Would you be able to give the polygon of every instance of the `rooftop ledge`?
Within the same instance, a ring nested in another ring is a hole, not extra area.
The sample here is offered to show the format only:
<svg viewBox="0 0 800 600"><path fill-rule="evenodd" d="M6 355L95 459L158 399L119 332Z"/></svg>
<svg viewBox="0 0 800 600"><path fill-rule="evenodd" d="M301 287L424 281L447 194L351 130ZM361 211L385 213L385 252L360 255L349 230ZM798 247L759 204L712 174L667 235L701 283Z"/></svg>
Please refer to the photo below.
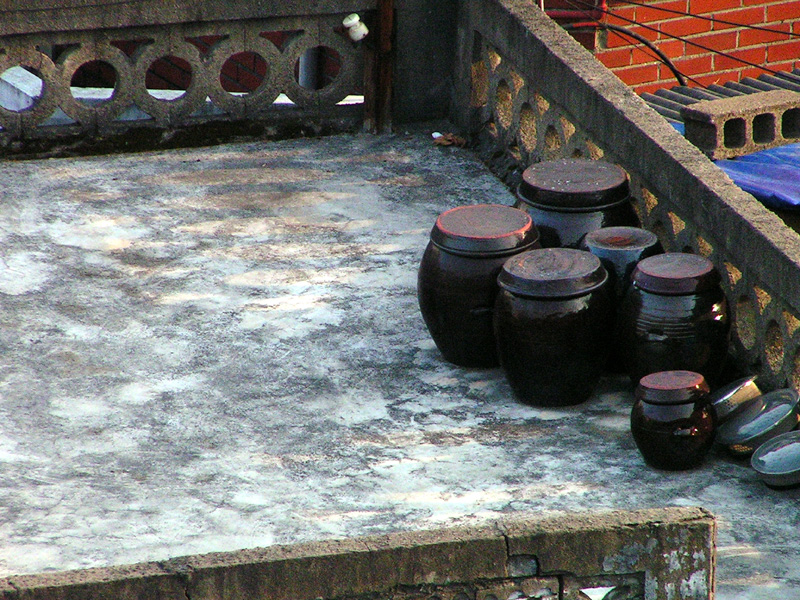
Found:
<svg viewBox="0 0 800 600"><path fill-rule="evenodd" d="M606 377L588 403L570 409L536 409L517 403L499 370L468 370L444 363L430 339L418 311L415 288L417 267L436 214L459 204L513 201L508 189L468 150L433 145L428 133L342 136L149 153L7 163L0 215L0 473L0 577L0 594L13 599L30 587L21 574L36 574L41 589L49 572L148 563L150 572L174 557L464 526L484 527L512 515L533 518L564 510L589 520L597 511L702 506L717 517L717 599L789 597L799 587L800 550L792 543L798 491L772 491L761 484L747 464L717 451L696 471L664 474L644 465L630 436L628 422L632 396L625 380ZM88 573L64 576L71 582L93 580Z"/></svg>

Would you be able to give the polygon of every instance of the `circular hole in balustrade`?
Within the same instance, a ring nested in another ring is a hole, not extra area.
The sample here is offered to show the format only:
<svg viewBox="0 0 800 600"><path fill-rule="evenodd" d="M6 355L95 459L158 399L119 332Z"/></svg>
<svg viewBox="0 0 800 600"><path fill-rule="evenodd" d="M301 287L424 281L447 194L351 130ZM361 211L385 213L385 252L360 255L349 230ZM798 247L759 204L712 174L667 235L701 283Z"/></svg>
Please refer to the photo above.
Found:
<svg viewBox="0 0 800 600"><path fill-rule="evenodd" d="M529 152L535 151L537 144L537 118L535 113L530 104L526 103L522 105L520 113L519 134L520 140L525 149Z"/></svg>
<svg viewBox="0 0 800 600"><path fill-rule="evenodd" d="M145 78L145 83L148 93L156 99L164 101L176 100L184 96L192 81L192 73L191 66L186 60L173 56L164 56L154 61L147 70Z"/></svg>
<svg viewBox="0 0 800 600"><path fill-rule="evenodd" d="M117 81L117 71L110 63L98 60L94 60L83 64L74 72L70 83L72 96L80 103L90 106L108 101L113 97Z"/></svg>
<svg viewBox="0 0 800 600"><path fill-rule="evenodd" d="M324 46L309 48L295 63L295 79L300 86L309 90L320 90L331 84L338 76L342 67L342 60L340 54L331 48Z"/></svg>
<svg viewBox="0 0 800 600"><path fill-rule="evenodd" d="M44 92L44 82L39 71L31 67L15 66L4 71L0 76L3 81L4 93L0 93L0 107L13 112L23 112L32 108L41 98Z"/></svg>
<svg viewBox="0 0 800 600"><path fill-rule="evenodd" d="M228 58L223 65L220 74L220 82L223 89L227 92L233 94L248 94L257 90L263 84L267 71L267 61L257 53L248 51L235 54Z"/></svg>
<svg viewBox="0 0 800 600"><path fill-rule="evenodd" d="M746 296L741 296L736 304L735 311L735 323L736 329L739 339L746 349L752 349L756 342L757 322L756 311L752 301Z"/></svg>
<svg viewBox="0 0 800 600"><path fill-rule="evenodd" d="M545 145L548 150L559 150L562 144L560 135L556 129L553 125L548 125L545 131Z"/></svg>
<svg viewBox="0 0 800 600"><path fill-rule="evenodd" d="M783 366L784 354L784 348L783 337L779 326L775 321L771 321L768 326L765 338L765 347L764 349L768 364L773 373L778 374Z"/></svg>
<svg viewBox="0 0 800 600"><path fill-rule="evenodd" d="M795 353L793 360L793 366L790 378L790 382L792 386L796 389L800 389L800 351Z"/></svg>
<svg viewBox="0 0 800 600"><path fill-rule="evenodd" d="M513 95L510 87L504 79L498 83L496 95L496 111L500 124L507 129L511 126L513 117Z"/></svg>

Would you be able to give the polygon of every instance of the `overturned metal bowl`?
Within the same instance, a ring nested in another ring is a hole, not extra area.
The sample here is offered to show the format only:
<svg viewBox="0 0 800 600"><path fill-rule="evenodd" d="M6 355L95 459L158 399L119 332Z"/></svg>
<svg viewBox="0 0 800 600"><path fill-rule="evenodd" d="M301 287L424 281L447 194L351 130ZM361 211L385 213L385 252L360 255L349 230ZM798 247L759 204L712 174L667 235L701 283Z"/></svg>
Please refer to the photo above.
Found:
<svg viewBox="0 0 800 600"><path fill-rule="evenodd" d="M748 455L765 442L796 427L798 423L798 402L800 398L795 390L787 388L773 391L753 399L744 409L718 428L716 442L727 447L733 454L743 456Z"/></svg>
<svg viewBox="0 0 800 600"><path fill-rule="evenodd" d="M751 465L763 482L771 487L786 487L800 484L800 431L796 430L780 435L768 441L757 448L751 458Z"/></svg>
<svg viewBox="0 0 800 600"><path fill-rule="evenodd" d="M716 414L718 426L729 420L735 415L748 406L751 401L762 394L755 382L757 375L752 375L732 382L714 391L710 394L711 402Z"/></svg>

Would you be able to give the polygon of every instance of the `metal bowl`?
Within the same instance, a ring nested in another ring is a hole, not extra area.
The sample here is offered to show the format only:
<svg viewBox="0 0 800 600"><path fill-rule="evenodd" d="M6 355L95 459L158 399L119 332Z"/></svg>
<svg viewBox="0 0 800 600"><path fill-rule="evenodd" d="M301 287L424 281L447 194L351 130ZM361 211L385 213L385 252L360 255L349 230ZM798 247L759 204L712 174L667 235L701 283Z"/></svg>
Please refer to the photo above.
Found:
<svg viewBox="0 0 800 600"><path fill-rule="evenodd" d="M710 395L711 401L717 417L717 424L720 425L730 419L735 415L748 406L751 401L762 394L755 382L757 375L753 375L736 380L712 392Z"/></svg>
<svg viewBox="0 0 800 600"><path fill-rule="evenodd" d="M796 430L775 437L758 447L751 457L751 465L765 484L776 487L785 487L800 484L800 431Z"/></svg>
<svg viewBox="0 0 800 600"><path fill-rule="evenodd" d="M765 442L783 433L790 431L798 425L798 402L800 398L795 390L786 388L767 393L751 401L749 405L728 421L718 428L716 440L719 444L728 447L731 452L737 455L748 455Z"/></svg>

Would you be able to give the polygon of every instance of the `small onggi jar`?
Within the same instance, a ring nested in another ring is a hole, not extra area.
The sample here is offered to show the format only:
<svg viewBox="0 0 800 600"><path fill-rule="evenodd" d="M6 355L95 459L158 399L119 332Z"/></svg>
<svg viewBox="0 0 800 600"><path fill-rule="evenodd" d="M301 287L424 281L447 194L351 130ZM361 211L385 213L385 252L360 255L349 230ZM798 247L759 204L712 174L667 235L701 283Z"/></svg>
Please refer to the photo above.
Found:
<svg viewBox="0 0 800 600"><path fill-rule="evenodd" d="M599 258L609 274L610 280L616 299L621 301L630 283L630 277L635 267L642 259L665 252L655 233L642 228L625 226L599 228L587 234L581 244L581 249L585 249Z"/></svg>
<svg viewBox="0 0 800 600"><path fill-rule="evenodd" d="M704 377L696 372L681 370L651 373L641 379L635 393L636 399L631 412L631 429L634 440L645 461L655 468L667 470L690 469L700 465L714 441L716 419L709 395L709 387Z"/></svg>
<svg viewBox="0 0 800 600"><path fill-rule="evenodd" d="M632 283L627 292L619 312L617 337L621 356L632 381L636 382L649 373L673 370L688 370L701 373L710 382L715 383L724 366L728 350L730 324L727 300L720 285L721 277L711 261L699 255L684 253L666 253L647 258L638 263L631 277Z"/></svg>
<svg viewBox="0 0 800 600"><path fill-rule="evenodd" d="M511 258L504 265L497 280L501 288L495 304L494 324L500 361L515 395L523 403L542 406L566 406L581 403L591 395L600 377L610 344L611 297L607 284L607 272L597 257L585 251L562 248L530 250Z"/></svg>
<svg viewBox="0 0 800 600"><path fill-rule="evenodd" d="M630 284L630 277L638 261L653 255L663 253L663 248L655 234L642 228L619 226L598 229L587 234L581 244L581 248L590 252L599 258L609 274L609 284L613 292L614 306L612 319L616 324L618 309ZM619 343L614 340L606 367L613 372L624 373L625 368L619 354Z"/></svg>
<svg viewBox="0 0 800 600"><path fill-rule="evenodd" d="M493 329L492 314L495 299L498 292L497 276L504 262L512 255L539 246L538 233L529 215L513 207L490 204L456 207L443 213L436 220L418 272L418 300L423 319L437 347L447 361L464 367L494 367L499 365Z"/></svg>
<svg viewBox="0 0 800 600"><path fill-rule="evenodd" d="M611 163L586 159L563 159L537 163L524 170L518 190L516 206L529 213L539 231L542 247L563 247L578 248L584 236L591 231L609 226L629 226L638 227L640 223L630 200L628 176L622 168Z"/></svg>

